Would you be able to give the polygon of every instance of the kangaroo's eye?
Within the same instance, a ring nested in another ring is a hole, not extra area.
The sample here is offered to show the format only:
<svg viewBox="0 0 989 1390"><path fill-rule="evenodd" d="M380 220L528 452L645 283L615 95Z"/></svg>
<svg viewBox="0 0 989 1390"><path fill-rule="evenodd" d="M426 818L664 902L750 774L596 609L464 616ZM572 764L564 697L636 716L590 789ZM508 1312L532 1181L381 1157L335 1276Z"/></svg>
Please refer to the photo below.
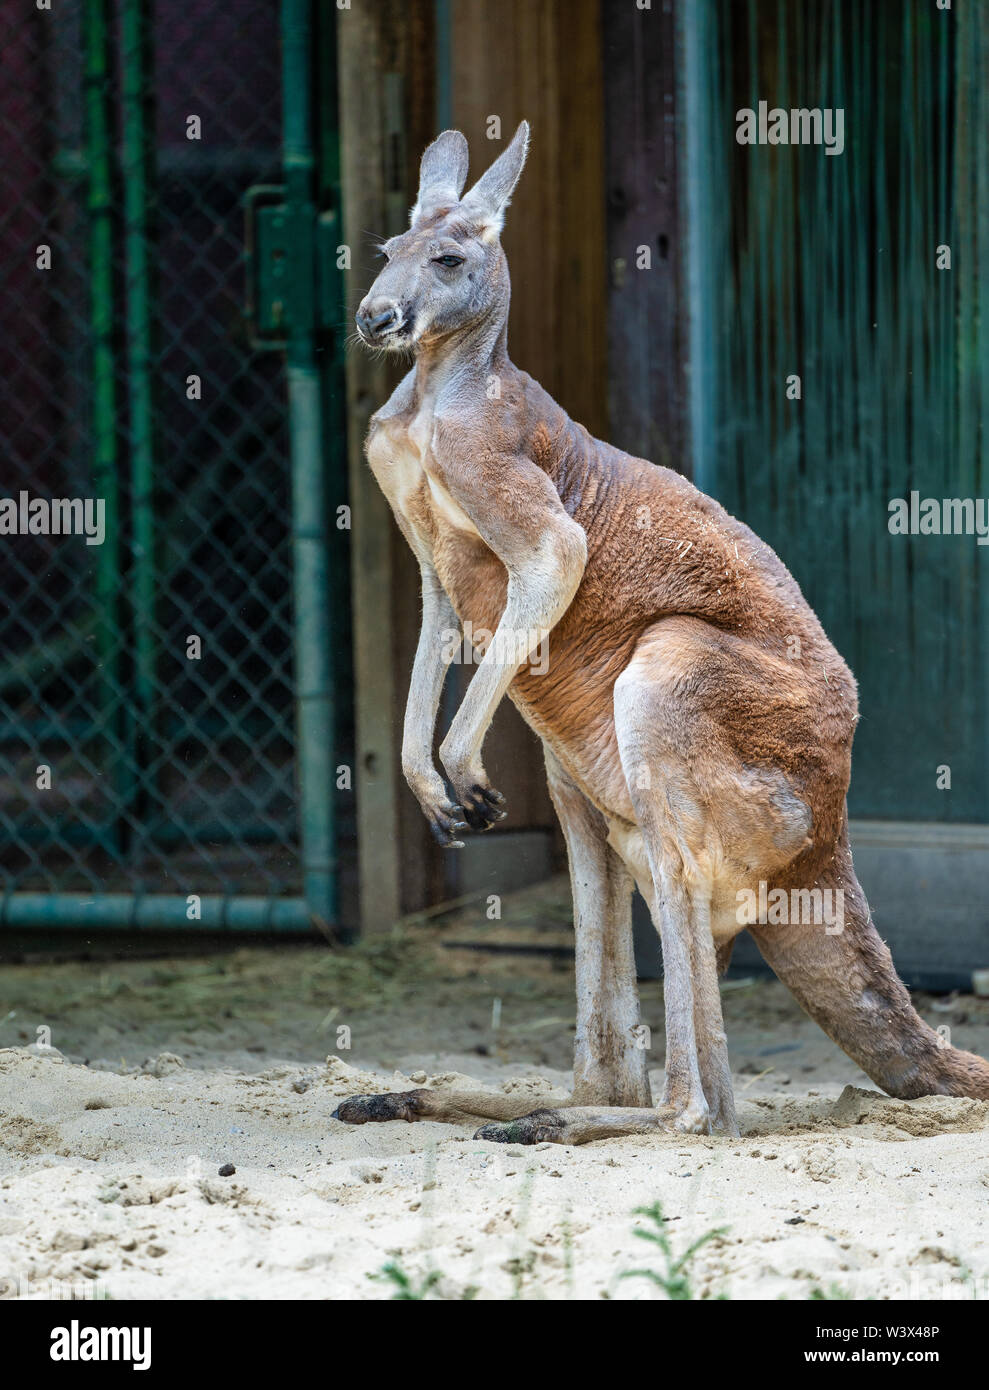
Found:
<svg viewBox="0 0 989 1390"><path fill-rule="evenodd" d="M464 263L464 258L452 254L448 254L435 258L435 262L445 268L452 269Z"/></svg>

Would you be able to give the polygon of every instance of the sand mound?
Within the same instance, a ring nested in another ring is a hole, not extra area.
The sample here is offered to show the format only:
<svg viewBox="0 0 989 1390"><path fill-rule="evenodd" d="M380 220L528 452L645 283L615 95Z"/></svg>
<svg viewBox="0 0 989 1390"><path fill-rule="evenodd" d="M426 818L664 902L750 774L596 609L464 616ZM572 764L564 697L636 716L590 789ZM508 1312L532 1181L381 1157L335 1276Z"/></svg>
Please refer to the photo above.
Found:
<svg viewBox="0 0 989 1390"><path fill-rule="evenodd" d="M897 1100L878 1093L847 1085L834 1105L832 1115L836 1124L843 1126L868 1124L897 1130L916 1137L930 1137L947 1133L972 1133L989 1129L989 1102L960 1097L928 1096L912 1100Z"/></svg>

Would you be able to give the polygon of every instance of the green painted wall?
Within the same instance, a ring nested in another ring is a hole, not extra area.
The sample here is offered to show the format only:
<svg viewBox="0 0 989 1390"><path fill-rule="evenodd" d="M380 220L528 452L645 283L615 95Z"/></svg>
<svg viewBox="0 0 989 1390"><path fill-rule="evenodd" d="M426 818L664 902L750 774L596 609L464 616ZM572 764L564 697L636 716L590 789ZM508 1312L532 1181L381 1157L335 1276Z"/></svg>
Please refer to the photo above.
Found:
<svg viewBox="0 0 989 1390"><path fill-rule="evenodd" d="M853 816L978 822L989 819L985 687L989 548L970 535L893 536L888 531L888 504L894 497L987 498L989 439L982 422L989 396L989 9L969 4L948 12L909 0L794 5L780 0L700 0L687 11L689 198L693 235L690 266L694 446L696 479L779 551L859 679L861 709L850 802ZM821 145L738 144L736 112L762 100L771 107L844 109L844 151L830 156ZM801 400L786 399L789 375L800 376ZM951 790L937 789L937 768L951 768ZM951 269L937 269L938 246L951 248Z"/></svg>

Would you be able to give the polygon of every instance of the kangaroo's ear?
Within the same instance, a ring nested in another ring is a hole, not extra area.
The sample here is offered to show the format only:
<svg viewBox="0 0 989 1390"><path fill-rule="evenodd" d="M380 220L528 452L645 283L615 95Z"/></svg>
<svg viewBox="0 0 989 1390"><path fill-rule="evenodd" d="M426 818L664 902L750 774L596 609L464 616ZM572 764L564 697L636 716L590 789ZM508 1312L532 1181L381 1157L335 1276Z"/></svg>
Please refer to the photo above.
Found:
<svg viewBox="0 0 989 1390"><path fill-rule="evenodd" d="M528 145L530 128L528 122L523 119L508 146L487 170L462 201L462 211L481 225L483 236L492 237L499 235L504 221L504 213L524 166Z"/></svg>
<svg viewBox="0 0 989 1390"><path fill-rule="evenodd" d="M449 129L440 134L423 153L420 165L420 184L416 203L411 212L410 223L414 223L419 216L433 208L458 204L467 177L469 156L467 141L461 132Z"/></svg>

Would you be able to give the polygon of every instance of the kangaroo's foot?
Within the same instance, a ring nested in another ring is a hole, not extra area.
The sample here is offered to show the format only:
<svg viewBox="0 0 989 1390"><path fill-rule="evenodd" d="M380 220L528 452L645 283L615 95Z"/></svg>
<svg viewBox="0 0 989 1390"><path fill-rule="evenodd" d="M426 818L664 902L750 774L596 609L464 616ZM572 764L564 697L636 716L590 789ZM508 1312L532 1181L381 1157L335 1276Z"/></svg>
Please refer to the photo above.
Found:
<svg viewBox="0 0 989 1390"><path fill-rule="evenodd" d="M423 1120L472 1125L483 1119L497 1122L482 1126L475 1137L503 1143L533 1144L546 1141L567 1144L580 1144L601 1138L661 1131L708 1132L706 1112L701 1125L667 1107L645 1108L606 1104L586 1105L525 1093L495 1093L421 1088L404 1092L353 1096L341 1101L330 1117L351 1125L398 1120L412 1121Z"/></svg>
<svg viewBox="0 0 989 1390"><path fill-rule="evenodd" d="M474 1139L484 1139L499 1143L531 1145L543 1142L567 1142L561 1137L567 1126L567 1109L538 1109L506 1123L493 1122L481 1127L474 1135Z"/></svg>
<svg viewBox="0 0 989 1390"><path fill-rule="evenodd" d="M351 1125L394 1120L423 1120L467 1124L483 1119L493 1120L476 1131L475 1138L501 1143L529 1145L545 1142L574 1145L612 1137L660 1132L709 1133L712 1128L709 1108L686 1107L678 1111L673 1107L644 1108L613 1106L579 1106L552 1101L538 1104L539 1096L516 1094L493 1094L479 1091L451 1092L422 1089L404 1092L349 1097L340 1103L330 1117ZM738 1134L732 1113L730 1120L722 1119L717 1127L732 1135Z"/></svg>
<svg viewBox="0 0 989 1390"><path fill-rule="evenodd" d="M490 1093L482 1091L458 1091L422 1088L405 1092L351 1096L340 1102L330 1117L349 1124L361 1124L394 1120L430 1120L449 1123L471 1124L480 1119L515 1120L539 1106L540 1097L531 1093ZM543 1103L551 1107L560 1103L547 1097Z"/></svg>
<svg viewBox="0 0 989 1390"><path fill-rule="evenodd" d="M411 1122L428 1115L428 1102L422 1099L427 1093L418 1089L406 1092L351 1096L340 1102L330 1116L345 1123L357 1125L372 1122L381 1122L393 1120L403 1120Z"/></svg>
<svg viewBox="0 0 989 1390"><path fill-rule="evenodd" d="M506 1123L491 1123L481 1127L474 1138L499 1143L529 1145L547 1142L569 1145L579 1145L600 1139L658 1132L672 1132L676 1128L672 1112L653 1108L562 1107L538 1109Z"/></svg>

